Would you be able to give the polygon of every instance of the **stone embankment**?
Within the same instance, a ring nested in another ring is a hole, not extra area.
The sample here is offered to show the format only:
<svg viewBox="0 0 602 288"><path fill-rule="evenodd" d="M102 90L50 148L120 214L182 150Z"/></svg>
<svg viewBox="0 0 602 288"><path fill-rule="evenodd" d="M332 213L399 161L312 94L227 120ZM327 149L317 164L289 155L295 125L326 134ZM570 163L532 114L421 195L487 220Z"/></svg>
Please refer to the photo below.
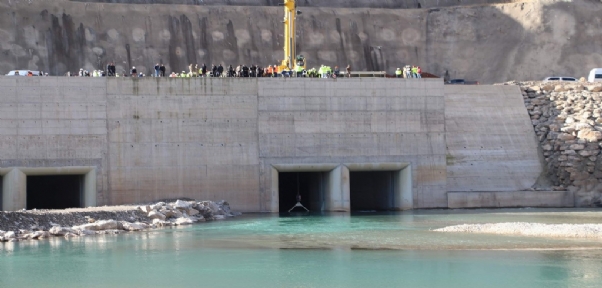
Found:
<svg viewBox="0 0 602 288"><path fill-rule="evenodd" d="M117 234L130 231L138 231L162 227L192 224L198 222L223 219L239 215L241 213L232 212L228 202L224 201L215 202L211 201L188 201L178 200L170 203L160 202L153 204L138 206L117 206L95 207L77 209L55 210L36 210L8 212L0 212L0 242L13 242L23 240L35 240L58 236L71 237L101 234Z"/></svg>
<svg viewBox="0 0 602 288"><path fill-rule="evenodd" d="M575 194L575 206L580 207L602 206L602 160L600 153L602 146L602 83L595 84L585 82L580 82L513 82L505 84L520 85L525 103L540 145L544 163L546 168L546 177L551 188L555 190L569 190Z"/></svg>
<svg viewBox="0 0 602 288"><path fill-rule="evenodd" d="M476 224L466 224L446 227L432 230L438 232L453 232L476 233L488 234L515 235L535 237L570 238L589 238L602 239L602 224L551 224L531 223L518 222L514 223L498 223Z"/></svg>

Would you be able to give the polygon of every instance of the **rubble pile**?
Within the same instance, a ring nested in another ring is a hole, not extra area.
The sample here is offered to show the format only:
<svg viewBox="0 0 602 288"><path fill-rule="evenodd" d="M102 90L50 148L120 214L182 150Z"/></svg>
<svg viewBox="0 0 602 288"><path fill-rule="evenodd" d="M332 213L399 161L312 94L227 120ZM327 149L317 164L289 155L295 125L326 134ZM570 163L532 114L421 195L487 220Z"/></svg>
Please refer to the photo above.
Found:
<svg viewBox="0 0 602 288"><path fill-rule="evenodd" d="M231 211L229 203L225 201L190 201L178 200L170 203L162 202L139 206L124 206L98 207L70 210L36 210L8 212L0 212L0 242L13 242L23 240L35 240L53 237L74 237L101 234L118 234L130 231L139 231L161 227L185 225L206 221L219 220L240 215L241 213Z"/></svg>
<svg viewBox="0 0 602 288"><path fill-rule="evenodd" d="M517 83L508 83L520 85L525 105L529 114L542 151L547 171L547 176L554 190L569 190L575 194L575 206L582 207L602 206L602 160L600 153L602 146L602 83L597 84L580 82L525 82Z"/></svg>

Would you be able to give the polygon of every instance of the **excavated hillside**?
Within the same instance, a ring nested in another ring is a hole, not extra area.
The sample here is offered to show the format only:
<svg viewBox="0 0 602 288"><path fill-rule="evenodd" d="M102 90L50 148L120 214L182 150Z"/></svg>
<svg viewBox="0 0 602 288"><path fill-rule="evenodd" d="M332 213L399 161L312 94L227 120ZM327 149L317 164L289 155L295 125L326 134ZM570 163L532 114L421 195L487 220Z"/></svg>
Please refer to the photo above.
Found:
<svg viewBox="0 0 602 288"><path fill-rule="evenodd" d="M378 9L370 7L411 8L410 1L376 0L369 1L301 0L298 33L298 51L309 59L309 66L351 64L354 70L386 70L390 73L404 64L420 65L424 70L441 76L447 71L451 77L490 83L512 80L533 80L552 75L583 77L592 67L602 67L602 30L598 28L601 23L602 2L596 0L556 1L531 1L522 3L488 4L483 3L507 1L461 1L464 6L448 7L452 1L413 1L419 9ZM279 62L282 57L282 8L275 6L277 1L264 0L238 1L198 0L141 0L127 1L144 4L123 4L121 0L82 0L24 1L0 1L0 54L0 71L5 73L13 69L47 70L52 75L62 75L68 71L101 69L109 61L116 62L118 71L124 71L133 65L143 72L158 62L164 62L169 71L182 71L191 63L222 63L226 65L251 64L267 65ZM243 3L267 6L226 6ZM185 4L150 4L167 2Z"/></svg>

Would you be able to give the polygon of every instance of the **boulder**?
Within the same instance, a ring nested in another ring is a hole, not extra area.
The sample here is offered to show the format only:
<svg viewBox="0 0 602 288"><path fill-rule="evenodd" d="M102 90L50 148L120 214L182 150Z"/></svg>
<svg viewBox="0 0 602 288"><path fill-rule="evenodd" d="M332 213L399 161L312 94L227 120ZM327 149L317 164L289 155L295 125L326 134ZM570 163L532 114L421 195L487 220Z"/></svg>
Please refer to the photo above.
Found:
<svg viewBox="0 0 602 288"><path fill-rule="evenodd" d="M8 240L17 238L15 233L12 231L7 231L9 232L5 232L3 237Z"/></svg>
<svg viewBox="0 0 602 288"><path fill-rule="evenodd" d="M160 210L167 205L166 204L165 202L159 202L157 203L153 206L154 211L155 210Z"/></svg>
<svg viewBox="0 0 602 288"><path fill-rule="evenodd" d="M74 233L76 232L72 229L67 227L55 226L53 226L49 231L50 234L56 236L63 236L67 234L68 233Z"/></svg>
<svg viewBox="0 0 602 288"><path fill-rule="evenodd" d="M93 235L97 234L93 231L91 230L79 230L78 233L79 236L84 236Z"/></svg>
<svg viewBox="0 0 602 288"><path fill-rule="evenodd" d="M101 220L93 223L83 224L85 225L74 226L73 229L81 231L86 230L97 231L110 230L119 229L119 224L117 221L113 220Z"/></svg>
<svg viewBox="0 0 602 288"><path fill-rule="evenodd" d="M187 211L187 214L190 216L194 216L200 213L199 211L193 208L189 208Z"/></svg>
<svg viewBox="0 0 602 288"><path fill-rule="evenodd" d="M181 218L177 218L174 223L177 225L188 225L192 224L196 222L196 219L194 219L190 217L179 217Z"/></svg>
<svg viewBox="0 0 602 288"><path fill-rule="evenodd" d="M573 144L569 146L569 149L574 150L583 150L585 147L585 145L581 144Z"/></svg>
<svg viewBox="0 0 602 288"><path fill-rule="evenodd" d="M552 150L553 146L551 144L547 143L543 145L542 144L542 148L544 151L548 151Z"/></svg>
<svg viewBox="0 0 602 288"><path fill-rule="evenodd" d="M153 219L152 222L152 224L158 227L171 226L174 224L168 221L157 219Z"/></svg>
<svg viewBox="0 0 602 288"><path fill-rule="evenodd" d="M587 87L589 92L602 92L602 86L589 86Z"/></svg>
<svg viewBox="0 0 602 288"><path fill-rule="evenodd" d="M148 215L149 218L152 219L156 219L165 220L166 218L167 217L163 214L157 211L151 211Z"/></svg>
<svg viewBox="0 0 602 288"><path fill-rule="evenodd" d="M165 214L165 219L174 218L178 218L183 216L182 212L181 212L178 210L173 210L163 209L159 212L162 213L164 216Z"/></svg>
<svg viewBox="0 0 602 288"><path fill-rule="evenodd" d="M143 212L148 214L149 213L154 209L150 207L152 206L147 205L145 206L140 206L137 208Z"/></svg>
<svg viewBox="0 0 602 288"><path fill-rule="evenodd" d="M189 208L190 208L191 204L189 202L181 200L177 200L173 205L173 207L178 209L185 210Z"/></svg>
<svg viewBox="0 0 602 288"><path fill-rule="evenodd" d="M148 229L149 227L147 224L138 222L132 223L124 221L122 223L124 230L131 231L138 231Z"/></svg>
<svg viewBox="0 0 602 288"><path fill-rule="evenodd" d="M573 140L576 138L575 136L567 133L560 133L559 135L558 133L557 139L560 140L564 141Z"/></svg>
<svg viewBox="0 0 602 288"><path fill-rule="evenodd" d="M602 132L598 131L595 131L591 129L586 129L579 131L577 137L580 139L587 140L585 141L591 142L595 142L601 140L602 140Z"/></svg>

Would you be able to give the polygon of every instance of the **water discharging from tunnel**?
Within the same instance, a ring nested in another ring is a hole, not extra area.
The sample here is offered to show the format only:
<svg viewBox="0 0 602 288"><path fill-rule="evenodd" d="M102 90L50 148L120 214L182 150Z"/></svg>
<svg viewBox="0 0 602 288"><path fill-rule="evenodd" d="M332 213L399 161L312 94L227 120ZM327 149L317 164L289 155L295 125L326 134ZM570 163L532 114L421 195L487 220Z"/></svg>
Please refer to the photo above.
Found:
<svg viewBox="0 0 602 288"><path fill-rule="evenodd" d="M522 222L555 223L599 223L599 212L561 210L516 209L512 210L481 210L461 211L435 210L392 213L340 213L298 216L250 215L222 222L211 222L181 228L163 229L131 234L21 242L0 244L0 287L70 286L76 283L85 283L87 287L194 286L217 287L400 287L401 283L406 287L595 287L602 282L602 241L592 240L532 238L514 236L438 233L431 229L465 223Z"/></svg>

